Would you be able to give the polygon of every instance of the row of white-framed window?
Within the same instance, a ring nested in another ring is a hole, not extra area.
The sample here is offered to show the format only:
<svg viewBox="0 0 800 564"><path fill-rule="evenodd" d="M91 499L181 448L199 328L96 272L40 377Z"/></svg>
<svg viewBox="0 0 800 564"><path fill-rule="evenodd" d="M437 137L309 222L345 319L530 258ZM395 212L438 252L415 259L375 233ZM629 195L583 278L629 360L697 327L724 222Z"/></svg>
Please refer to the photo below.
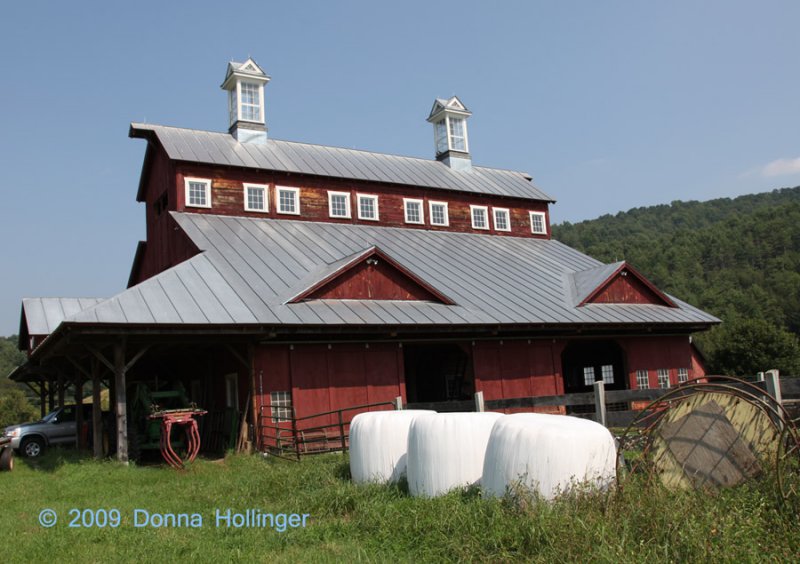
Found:
<svg viewBox="0 0 800 564"><path fill-rule="evenodd" d="M185 180L185 199L187 207L211 208L211 179L187 178ZM269 211L269 186L261 184L243 183L244 211L265 213ZM299 188L275 185L276 210L279 214L300 215ZM352 217L350 192L328 191L329 217L348 219ZM357 193L356 197L357 203L357 216L359 220L379 221L378 195L366 194ZM404 198L404 221L409 224L425 224L424 200L420 199ZM428 200L428 217L431 226L449 226L448 202ZM471 224L473 229L482 230L490 230L489 206L470 205ZM491 207L491 219L496 231L511 232L510 210L506 208ZM546 234L546 221L544 212L529 211L531 232L535 234Z"/></svg>
<svg viewBox="0 0 800 564"><path fill-rule="evenodd" d="M636 370L636 380L638 389L650 389L649 375L648 370ZM670 387L669 369L656 369L658 387L665 389ZM687 382L689 377L687 368L679 368L677 372L678 380L679 384Z"/></svg>

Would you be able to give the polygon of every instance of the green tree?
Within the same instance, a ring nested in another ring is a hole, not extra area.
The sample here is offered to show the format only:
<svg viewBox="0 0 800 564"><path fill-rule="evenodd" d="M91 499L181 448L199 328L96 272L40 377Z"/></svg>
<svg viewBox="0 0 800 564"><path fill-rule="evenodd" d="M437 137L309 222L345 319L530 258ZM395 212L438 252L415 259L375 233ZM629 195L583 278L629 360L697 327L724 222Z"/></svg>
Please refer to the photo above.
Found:
<svg viewBox="0 0 800 564"><path fill-rule="evenodd" d="M39 419L39 415L36 408L30 403L24 393L19 389L11 387L0 392L0 429L10 425L31 421Z"/></svg>
<svg viewBox="0 0 800 564"><path fill-rule="evenodd" d="M743 318L729 321L717 328L708 337L712 348L711 373L739 376L751 376L759 372L777 368L783 375L800 376L800 345L796 336L787 330L761 319L751 319Z"/></svg>

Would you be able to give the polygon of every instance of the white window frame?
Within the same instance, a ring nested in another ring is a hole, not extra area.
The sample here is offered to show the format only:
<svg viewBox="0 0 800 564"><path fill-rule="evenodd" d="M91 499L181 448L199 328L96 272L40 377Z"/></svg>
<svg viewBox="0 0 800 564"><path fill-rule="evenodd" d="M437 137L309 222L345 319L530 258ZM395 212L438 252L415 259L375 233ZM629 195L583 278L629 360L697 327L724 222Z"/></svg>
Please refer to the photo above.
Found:
<svg viewBox="0 0 800 564"><path fill-rule="evenodd" d="M605 385L613 385L615 382L614 365L601 365L601 378ZM610 369L610 374L608 374L608 369Z"/></svg>
<svg viewBox="0 0 800 564"><path fill-rule="evenodd" d="M689 373L688 368L679 368L677 373L678 379L678 383L681 384L689 381Z"/></svg>
<svg viewBox="0 0 800 564"><path fill-rule="evenodd" d="M420 199L403 198L404 215L405 223L412 224L417 224L424 225L425 221L424 216L424 201ZM413 204L415 203L419 205L419 213L420 217L419 221L413 221L409 220L408 209L408 204Z"/></svg>
<svg viewBox="0 0 800 564"><path fill-rule="evenodd" d="M494 227L496 231L509 232L511 231L510 212L509 208L493 208L493 217ZM506 228L502 228L498 227L497 216L498 212L505 214L506 220Z"/></svg>
<svg viewBox="0 0 800 564"><path fill-rule="evenodd" d="M669 369L657 369L658 384L659 388L664 389L669 389L670 387Z"/></svg>
<svg viewBox="0 0 800 564"><path fill-rule="evenodd" d="M349 219L352 217L351 208L351 194L348 192L328 191L329 217L336 219ZM346 202L346 206L345 215L333 215L333 197L338 196L344 197Z"/></svg>
<svg viewBox="0 0 800 564"><path fill-rule="evenodd" d="M597 376L593 365L591 366L583 366L583 373L584 385L589 386L593 385L596 380Z"/></svg>
<svg viewBox="0 0 800 564"><path fill-rule="evenodd" d="M299 188L284 186L275 186L275 194L276 210L278 214L293 215L300 215L300 190ZM288 191L294 193L295 211L286 211L281 209L281 201L280 197L281 191Z"/></svg>
<svg viewBox="0 0 800 564"><path fill-rule="evenodd" d="M473 229L486 230L490 230L489 215L488 206L484 206L470 205L470 212L471 224ZM475 217L474 212L477 210L483 210L485 219L485 226L481 227L476 226L475 221Z"/></svg>
<svg viewBox="0 0 800 564"><path fill-rule="evenodd" d="M369 194L358 194L358 192L356 196L357 202L357 213L358 219L362 220L373 221L379 221L379 198L377 195ZM361 208L361 199L368 199L373 201L374 208L375 212L375 217L366 217L362 215Z"/></svg>
<svg viewBox="0 0 800 564"><path fill-rule="evenodd" d="M189 177L184 177L185 187L185 207L205 208L207 209L211 208L211 180L209 179ZM190 203L190 183L201 183L205 185L205 193L206 205L196 204Z"/></svg>
<svg viewBox="0 0 800 564"><path fill-rule="evenodd" d="M650 389L649 376L649 371L642 369L636 370L636 377L637 389Z"/></svg>
<svg viewBox="0 0 800 564"><path fill-rule="evenodd" d="M429 201L429 220L431 225L434 226L446 227L449 226L449 215L448 202L442 201ZM444 212L444 223L435 223L434 220L433 207L436 206L443 206Z"/></svg>
<svg viewBox="0 0 800 564"><path fill-rule="evenodd" d="M244 210L246 211L264 213L268 213L269 209L269 186L263 184L245 183L243 184ZM250 207L249 203L248 190L250 189L255 189L262 190L263 194L264 205L264 209L252 208Z"/></svg>
<svg viewBox="0 0 800 564"><path fill-rule="evenodd" d="M547 235L547 227L546 216L545 212L530 211L529 214L531 233L536 234L543 235ZM538 216L541 217L542 225L542 231L536 231L534 228L534 216Z"/></svg>

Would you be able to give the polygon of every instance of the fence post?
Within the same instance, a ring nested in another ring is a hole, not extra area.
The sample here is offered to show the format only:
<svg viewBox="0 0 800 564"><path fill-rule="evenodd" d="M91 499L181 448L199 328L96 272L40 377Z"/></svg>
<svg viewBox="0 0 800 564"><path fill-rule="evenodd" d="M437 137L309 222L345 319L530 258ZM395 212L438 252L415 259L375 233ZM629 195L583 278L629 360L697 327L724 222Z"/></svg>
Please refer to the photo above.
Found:
<svg viewBox="0 0 800 564"><path fill-rule="evenodd" d="M338 412L338 422L341 441L342 451L343 455L345 455L347 451L344 429L343 418L341 409Z"/></svg>
<svg viewBox="0 0 800 564"><path fill-rule="evenodd" d="M484 412L485 408L483 392L479 391L474 393L475 411L478 412Z"/></svg>
<svg viewBox="0 0 800 564"><path fill-rule="evenodd" d="M297 427L296 412L295 408L293 406L292 411L292 430L295 446L295 451L297 460L299 461L301 457L299 435Z"/></svg>
<svg viewBox="0 0 800 564"><path fill-rule="evenodd" d="M771 396L775 398L778 404L782 406L782 396L779 371L777 369L773 369L766 372L766 385L767 391Z"/></svg>
<svg viewBox="0 0 800 564"><path fill-rule="evenodd" d="M605 426L606 426L606 407L604 385L604 381L600 380L594 382L595 415L595 420Z"/></svg>
<svg viewBox="0 0 800 564"><path fill-rule="evenodd" d="M403 403L402 398L401 396L397 396L393 401L395 410L402 410L403 408Z"/></svg>
<svg viewBox="0 0 800 564"><path fill-rule="evenodd" d="M756 375L756 380L757 382L761 382L765 381L765 373L763 372L758 372Z"/></svg>

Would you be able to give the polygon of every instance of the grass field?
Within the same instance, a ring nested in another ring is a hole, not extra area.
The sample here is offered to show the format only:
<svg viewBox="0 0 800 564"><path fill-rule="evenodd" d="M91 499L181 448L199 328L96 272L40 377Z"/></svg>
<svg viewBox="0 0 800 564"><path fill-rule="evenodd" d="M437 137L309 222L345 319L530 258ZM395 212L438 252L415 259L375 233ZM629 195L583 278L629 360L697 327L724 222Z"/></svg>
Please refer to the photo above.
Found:
<svg viewBox="0 0 800 564"><path fill-rule="evenodd" d="M675 493L633 482L617 495L589 494L568 496L550 505L525 499L483 500L476 489L459 491L435 500L412 499L400 486L356 486L349 482L347 465L341 455L327 455L295 462L247 456L230 456L223 461L199 461L183 473L162 467L123 467L113 462L93 462L68 451L53 451L35 465L18 458L15 471L0 474L3 497L0 524L4 539L0 560L5 562L208 561L283 562L488 561L574 561L629 562L656 561L798 561L800 557L800 527L797 515L777 503L769 482L722 492L713 496L691 492ZM305 528L218 528L214 519L215 510L228 511L235 513L253 509L264 513L309 514ZM135 509L156 513L200 513L203 527L135 527ZM118 509L122 518L118 527L69 528L71 509L94 509ZM54 509L59 521L51 528L43 528L37 520L42 509Z"/></svg>

